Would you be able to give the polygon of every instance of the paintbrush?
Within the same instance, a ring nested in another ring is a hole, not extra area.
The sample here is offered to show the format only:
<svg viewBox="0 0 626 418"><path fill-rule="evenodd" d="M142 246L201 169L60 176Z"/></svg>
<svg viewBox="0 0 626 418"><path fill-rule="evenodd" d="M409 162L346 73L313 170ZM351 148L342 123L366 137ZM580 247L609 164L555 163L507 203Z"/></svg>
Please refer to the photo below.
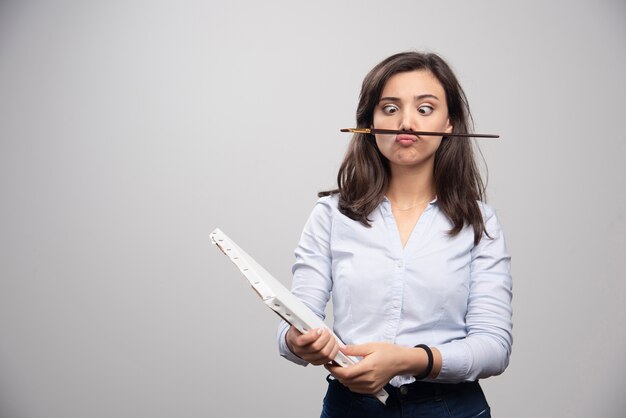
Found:
<svg viewBox="0 0 626 418"><path fill-rule="evenodd" d="M436 132L422 131L400 130L369 128L345 128L340 130L342 132L346 132L368 134L405 134L419 136L434 136L457 137L465 137L488 138L499 138L499 135L489 134L465 133L456 133Z"/></svg>

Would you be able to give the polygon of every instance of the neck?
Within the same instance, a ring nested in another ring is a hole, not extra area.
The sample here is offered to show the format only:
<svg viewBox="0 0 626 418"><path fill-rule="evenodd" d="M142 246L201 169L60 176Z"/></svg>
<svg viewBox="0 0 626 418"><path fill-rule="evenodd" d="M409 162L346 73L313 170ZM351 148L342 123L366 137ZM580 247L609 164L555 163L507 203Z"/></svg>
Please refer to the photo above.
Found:
<svg viewBox="0 0 626 418"><path fill-rule="evenodd" d="M391 176L387 196L393 204L399 207L409 207L413 205L430 202L435 196L436 191L432 166L422 167L413 167L391 166Z"/></svg>

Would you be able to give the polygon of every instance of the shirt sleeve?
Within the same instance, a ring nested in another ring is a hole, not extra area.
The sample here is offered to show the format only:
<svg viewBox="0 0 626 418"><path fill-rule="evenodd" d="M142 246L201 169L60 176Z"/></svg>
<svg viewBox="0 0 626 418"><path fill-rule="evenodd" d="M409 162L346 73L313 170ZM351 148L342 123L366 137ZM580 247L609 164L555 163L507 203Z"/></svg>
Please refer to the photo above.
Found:
<svg viewBox="0 0 626 418"><path fill-rule="evenodd" d="M508 365L512 346L512 280L510 272L510 259L500 225L493 210L484 205L486 230L489 236L483 236L479 244L473 248L471 256L471 269L470 286L466 318L467 338L435 346L442 354L442 367L436 381L454 383L464 381L473 381L478 379L501 374Z"/></svg>
<svg viewBox="0 0 626 418"><path fill-rule="evenodd" d="M332 290L331 257L330 241L332 225L332 206L330 198L321 198L314 208L304 228L298 245L295 251L296 261L292 269L293 277L291 292L297 297L319 317L323 320L325 319L325 309ZM280 355L297 364L305 366L309 364L290 351L286 343L285 337L290 325L282 319L277 332L279 351Z"/></svg>

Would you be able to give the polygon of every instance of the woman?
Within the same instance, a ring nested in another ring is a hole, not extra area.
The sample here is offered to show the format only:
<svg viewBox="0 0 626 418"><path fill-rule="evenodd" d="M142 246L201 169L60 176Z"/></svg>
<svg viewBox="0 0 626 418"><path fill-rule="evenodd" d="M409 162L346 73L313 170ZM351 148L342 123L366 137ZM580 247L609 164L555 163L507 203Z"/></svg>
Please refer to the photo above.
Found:
<svg viewBox="0 0 626 418"><path fill-rule="evenodd" d="M483 202L484 187L475 164L470 141L452 134L469 132L471 117L465 95L450 67L438 55L410 52L393 55L374 67L364 79L357 111L357 127L444 132L452 135L440 137L407 135L355 134L338 173L338 189L322 193L306 225L296 252L292 291L321 318L332 293L335 334L349 346L342 349L328 331L314 329L303 335L283 321L278 332L281 355L298 364L324 365L331 374L321 417L363 417L410 416L457 417L490 416L489 407L477 380L502 373L508 364L512 342L510 259L495 212ZM350 356L363 357L359 363L344 369L331 362L339 350ZM384 387L391 394L386 406L371 396Z"/></svg>

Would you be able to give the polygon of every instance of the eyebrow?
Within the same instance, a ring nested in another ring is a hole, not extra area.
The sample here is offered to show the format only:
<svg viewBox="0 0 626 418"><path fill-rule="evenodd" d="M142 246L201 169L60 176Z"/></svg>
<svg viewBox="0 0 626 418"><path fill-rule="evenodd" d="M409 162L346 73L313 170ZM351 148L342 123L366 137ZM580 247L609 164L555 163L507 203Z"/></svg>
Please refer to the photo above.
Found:
<svg viewBox="0 0 626 418"><path fill-rule="evenodd" d="M440 99L436 96L432 94L424 94L420 95L414 96L414 101L418 101L429 98L434 99L438 101L440 101ZM400 100L399 98L395 97L381 97L379 101L379 102L384 101L399 102Z"/></svg>

